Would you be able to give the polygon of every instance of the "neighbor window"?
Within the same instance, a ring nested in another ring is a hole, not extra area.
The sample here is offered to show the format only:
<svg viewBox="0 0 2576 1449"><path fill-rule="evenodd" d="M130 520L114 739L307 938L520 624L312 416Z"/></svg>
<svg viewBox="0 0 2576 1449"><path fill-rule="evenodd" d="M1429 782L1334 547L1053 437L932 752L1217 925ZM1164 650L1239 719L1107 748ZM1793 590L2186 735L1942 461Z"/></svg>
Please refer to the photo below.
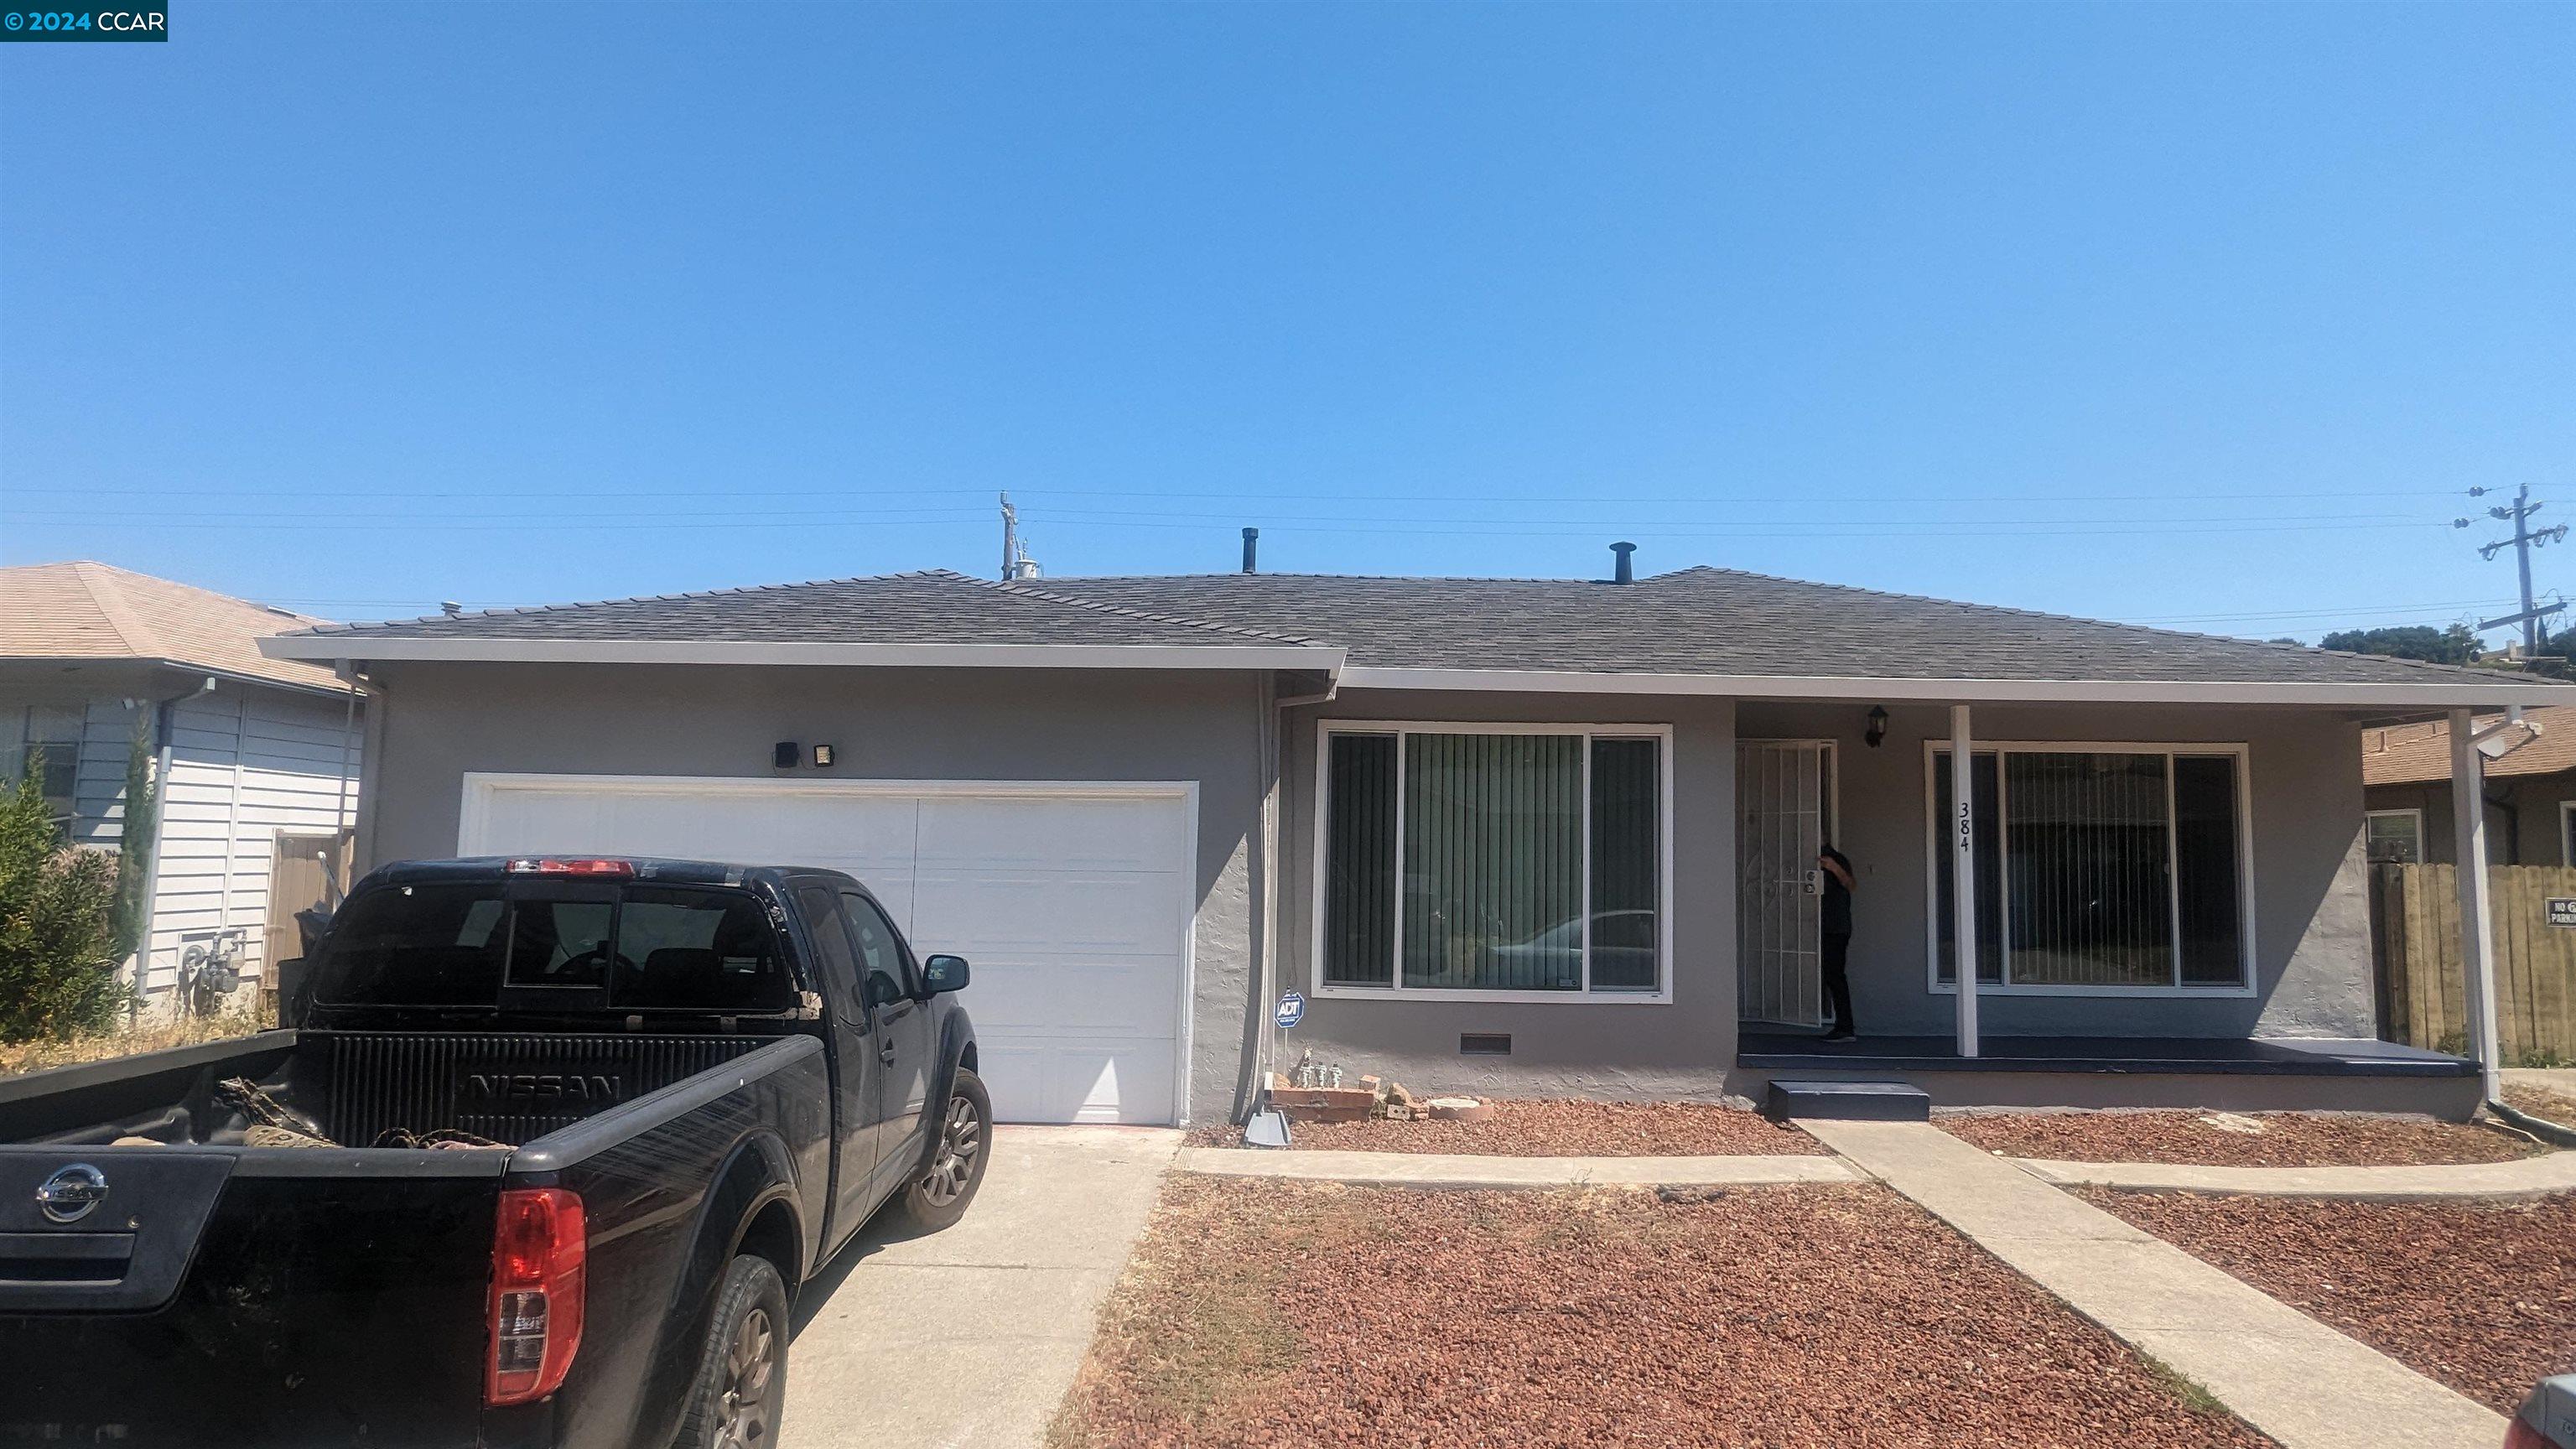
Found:
<svg viewBox="0 0 2576 1449"><path fill-rule="evenodd" d="M2376 863L2419 863L2423 861L2423 819L2421 810L2410 808L2367 812L2367 859Z"/></svg>
<svg viewBox="0 0 2576 1449"><path fill-rule="evenodd" d="M79 707L37 706L26 707L19 722L19 741L8 784L33 776L57 823L68 821L74 815L85 715Z"/></svg>
<svg viewBox="0 0 2576 1449"><path fill-rule="evenodd" d="M1320 982L1324 988L1649 997L1664 988L1664 735L1632 728L1355 725L1326 727L1321 762Z"/></svg>
<svg viewBox="0 0 2576 1449"><path fill-rule="evenodd" d="M2231 747L2100 747L2009 744L1971 754L1970 778L1975 817L1977 972L1980 982L2039 990L2237 989L2247 982L2247 913L2244 884L2242 752ZM1955 982L1953 855L1938 824L1953 818L1949 751L1931 751L1936 981Z"/></svg>

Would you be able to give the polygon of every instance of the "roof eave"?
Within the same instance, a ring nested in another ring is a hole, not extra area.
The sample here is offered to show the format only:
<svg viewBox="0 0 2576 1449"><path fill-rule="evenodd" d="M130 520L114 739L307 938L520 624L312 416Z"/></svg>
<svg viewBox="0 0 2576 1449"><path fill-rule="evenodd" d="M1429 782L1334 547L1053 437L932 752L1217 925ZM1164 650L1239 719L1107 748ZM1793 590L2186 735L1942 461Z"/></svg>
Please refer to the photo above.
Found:
<svg viewBox="0 0 2576 1449"><path fill-rule="evenodd" d="M311 661L345 660L551 663L1191 670L1302 669L1340 670L1347 655L1339 646L1267 644L1179 645L988 644L943 642L885 643L826 641L627 640L455 638L383 635L353 630L273 636L260 640L261 651L271 657Z"/></svg>
<svg viewBox="0 0 2576 1449"><path fill-rule="evenodd" d="M2482 707L2570 700L2569 686L2528 681L2436 679L2420 682L2210 681L2153 681L1737 675L1503 670L1350 666L1340 674L1341 688L1498 691L1591 694L1646 694L1935 703L2052 703L2286 705L2438 708Z"/></svg>

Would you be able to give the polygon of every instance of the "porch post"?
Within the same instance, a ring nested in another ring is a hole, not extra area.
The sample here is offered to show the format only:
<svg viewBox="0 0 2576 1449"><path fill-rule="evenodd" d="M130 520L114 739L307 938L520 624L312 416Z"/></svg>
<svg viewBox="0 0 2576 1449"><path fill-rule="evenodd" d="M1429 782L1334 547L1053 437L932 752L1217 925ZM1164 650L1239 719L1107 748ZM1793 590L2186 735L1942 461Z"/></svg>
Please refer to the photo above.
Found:
<svg viewBox="0 0 2576 1449"><path fill-rule="evenodd" d="M2452 753L2451 788L2454 820L2457 893L2461 917L2461 939L2469 1052L2481 1065L2484 1100L2497 1100L2500 1087L2500 1057L2495 991L2483 768L2484 756L2475 745L2473 711L2463 708L2450 711Z"/></svg>
<svg viewBox="0 0 2576 1449"><path fill-rule="evenodd" d="M1970 706L1962 704L1951 705L1951 792L1955 816L1948 826L1954 863L1953 894L1957 1050L1962 1059L1979 1056L1977 929L1976 911L1972 748Z"/></svg>

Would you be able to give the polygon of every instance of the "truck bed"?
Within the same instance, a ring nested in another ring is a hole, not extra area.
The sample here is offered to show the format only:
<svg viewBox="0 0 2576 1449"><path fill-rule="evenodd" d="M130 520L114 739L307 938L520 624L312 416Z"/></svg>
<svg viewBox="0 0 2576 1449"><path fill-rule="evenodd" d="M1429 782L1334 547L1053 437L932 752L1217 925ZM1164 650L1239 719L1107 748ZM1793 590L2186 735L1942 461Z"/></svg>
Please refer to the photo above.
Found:
<svg viewBox="0 0 2576 1449"><path fill-rule="evenodd" d="M522 1144L756 1050L773 1036L275 1031L242 1040L30 1075L0 1083L0 1143L101 1146L137 1137L168 1145L242 1146L256 1119L222 1088L228 1079L252 1082L264 1097L334 1146L394 1145L391 1134L461 1133L510 1145Z"/></svg>
<svg viewBox="0 0 2576 1449"><path fill-rule="evenodd" d="M817 1224L828 1171L828 1084L821 1041L811 1037L284 1031L0 1081L0 1441L222 1446L617 1444L638 1433L637 1415L668 1412L670 1345L655 1334L597 1334L582 1350L583 1377L547 1402L488 1412L482 1407L495 1206L505 1186L562 1183L591 1204L591 1314L597 1324L673 1324L671 1295L695 1220L691 1208L738 1146L774 1126L769 1152L803 1154L788 1169ZM218 1083L245 1078L336 1145L253 1146ZM72 1224L40 1215L37 1187L70 1163L94 1165L110 1185L96 1212ZM426 1150L368 1145L395 1131L467 1131L511 1145L504 1149Z"/></svg>

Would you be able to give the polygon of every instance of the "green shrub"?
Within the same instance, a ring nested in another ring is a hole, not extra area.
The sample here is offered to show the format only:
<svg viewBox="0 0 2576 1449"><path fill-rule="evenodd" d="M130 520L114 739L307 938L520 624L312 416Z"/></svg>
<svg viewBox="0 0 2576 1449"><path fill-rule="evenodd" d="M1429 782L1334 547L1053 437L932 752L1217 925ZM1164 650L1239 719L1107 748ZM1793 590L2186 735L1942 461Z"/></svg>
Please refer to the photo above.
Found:
<svg viewBox="0 0 2576 1449"><path fill-rule="evenodd" d="M41 791L41 766L32 765L15 791L0 799L0 1043L64 1037L107 1028L126 1007L131 994L117 976L121 957L115 943L116 863L108 854L63 844Z"/></svg>

